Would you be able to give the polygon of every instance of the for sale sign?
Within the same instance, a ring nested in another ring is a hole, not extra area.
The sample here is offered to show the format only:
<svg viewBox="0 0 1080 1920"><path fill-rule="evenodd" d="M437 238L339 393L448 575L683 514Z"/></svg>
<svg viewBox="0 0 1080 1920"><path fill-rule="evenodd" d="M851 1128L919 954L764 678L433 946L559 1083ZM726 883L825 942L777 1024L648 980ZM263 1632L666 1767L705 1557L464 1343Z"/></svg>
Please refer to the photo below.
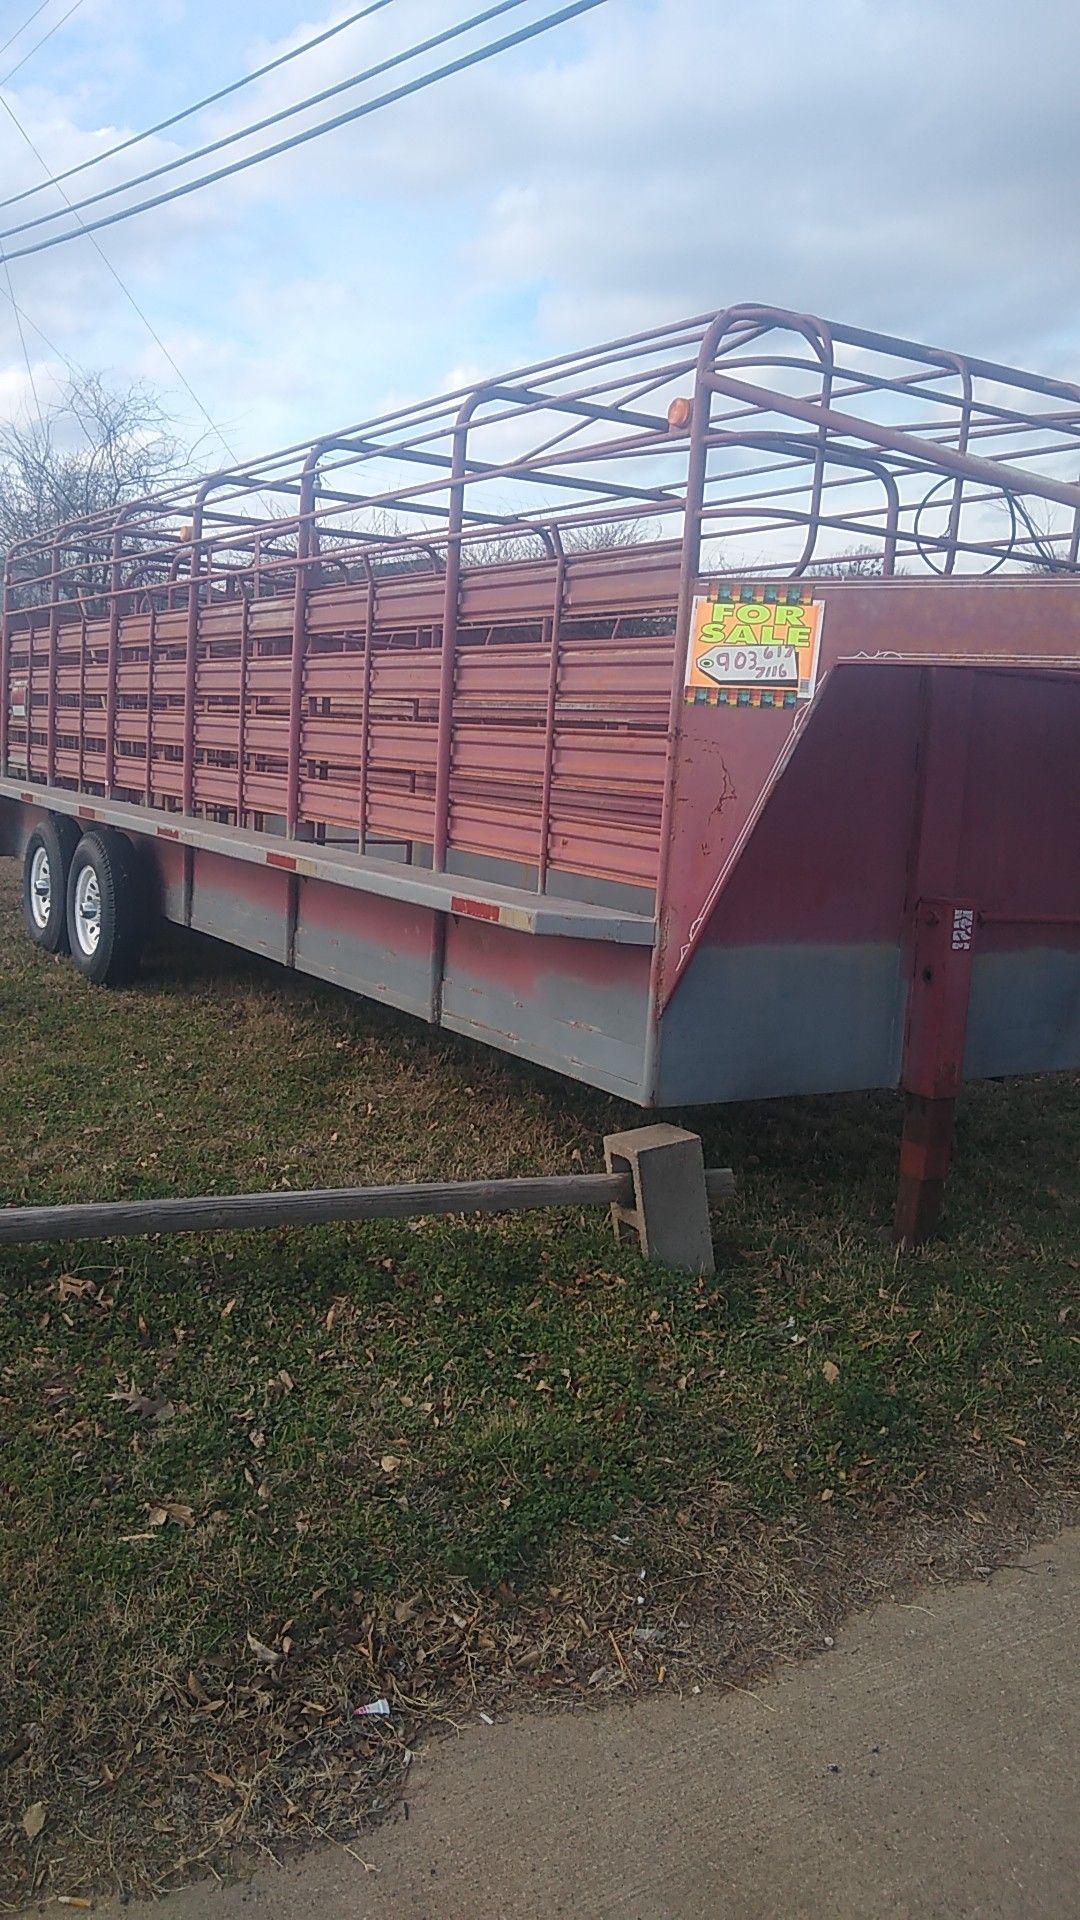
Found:
<svg viewBox="0 0 1080 1920"><path fill-rule="evenodd" d="M685 684L687 701L692 704L793 705L812 696L816 677L823 606L802 586L749 585L729 586L725 584L694 599Z"/></svg>

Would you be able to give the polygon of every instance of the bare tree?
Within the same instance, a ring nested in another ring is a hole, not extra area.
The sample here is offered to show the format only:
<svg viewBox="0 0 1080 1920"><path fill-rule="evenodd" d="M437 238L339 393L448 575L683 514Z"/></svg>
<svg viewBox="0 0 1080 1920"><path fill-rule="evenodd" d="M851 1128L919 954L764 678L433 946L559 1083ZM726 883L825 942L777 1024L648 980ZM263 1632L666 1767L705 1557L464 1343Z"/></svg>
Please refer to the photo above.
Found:
<svg viewBox="0 0 1080 1920"><path fill-rule="evenodd" d="M805 569L805 577L812 579L866 579L883 577L885 570L883 553L872 545L864 545L854 549L847 556L811 562Z"/></svg>
<svg viewBox="0 0 1080 1920"><path fill-rule="evenodd" d="M38 417L25 416L0 423L0 555L6 555L18 542L41 537L65 522L108 512L119 505L153 494L169 479L190 469L190 456L176 436L171 421L151 388L140 382L114 387L99 373L75 373L53 403ZM48 567L44 556L35 556L19 571L32 598L32 581ZM80 586L95 588L98 566L92 566Z"/></svg>

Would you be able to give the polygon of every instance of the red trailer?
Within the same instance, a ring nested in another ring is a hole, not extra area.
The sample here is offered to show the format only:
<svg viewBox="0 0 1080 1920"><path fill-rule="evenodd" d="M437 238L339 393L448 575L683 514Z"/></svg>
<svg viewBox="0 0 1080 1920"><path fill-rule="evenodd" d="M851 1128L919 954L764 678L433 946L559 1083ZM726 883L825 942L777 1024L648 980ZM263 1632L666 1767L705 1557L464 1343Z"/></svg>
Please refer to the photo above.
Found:
<svg viewBox="0 0 1080 1920"><path fill-rule="evenodd" d="M131 974L148 909L651 1107L896 1085L908 1096L897 1229L916 1239L934 1222L960 1080L1080 1065L1080 390L1064 382L784 311L742 306L538 365L380 418L22 545L7 556L0 669L0 838L23 861L30 936L102 982Z"/></svg>

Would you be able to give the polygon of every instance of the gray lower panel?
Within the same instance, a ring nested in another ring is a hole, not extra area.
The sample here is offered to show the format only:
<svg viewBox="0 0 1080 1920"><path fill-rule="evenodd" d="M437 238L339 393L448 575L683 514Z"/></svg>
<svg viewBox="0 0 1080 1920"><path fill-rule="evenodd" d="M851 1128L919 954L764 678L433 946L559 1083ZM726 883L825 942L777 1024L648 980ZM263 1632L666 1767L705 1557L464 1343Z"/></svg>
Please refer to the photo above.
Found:
<svg viewBox="0 0 1080 1920"><path fill-rule="evenodd" d="M443 986L442 1025L633 1101L640 1101L647 994L605 989L581 980L570 983L561 974L533 979L526 993L488 980L474 980L448 973Z"/></svg>
<svg viewBox="0 0 1080 1920"><path fill-rule="evenodd" d="M903 1030L903 993L900 949L892 944L774 944L754 947L700 948L663 1014L660 1039L658 1105L702 1103L892 1086L898 1084Z"/></svg>
<svg viewBox="0 0 1080 1920"><path fill-rule="evenodd" d="M318 924L308 925L301 919L297 927L294 965L299 971L428 1020L431 1015L433 987L432 961L353 934L343 935Z"/></svg>
<svg viewBox="0 0 1080 1920"><path fill-rule="evenodd" d="M197 881L193 889L190 925L193 929L282 963L288 961L288 920L284 907L276 909L263 899L253 899L245 894Z"/></svg>
<svg viewBox="0 0 1080 1920"><path fill-rule="evenodd" d="M1029 949L1022 951L976 956L973 967L965 1059L965 1077L973 1079L1080 1067L1080 952L1049 948Z"/></svg>

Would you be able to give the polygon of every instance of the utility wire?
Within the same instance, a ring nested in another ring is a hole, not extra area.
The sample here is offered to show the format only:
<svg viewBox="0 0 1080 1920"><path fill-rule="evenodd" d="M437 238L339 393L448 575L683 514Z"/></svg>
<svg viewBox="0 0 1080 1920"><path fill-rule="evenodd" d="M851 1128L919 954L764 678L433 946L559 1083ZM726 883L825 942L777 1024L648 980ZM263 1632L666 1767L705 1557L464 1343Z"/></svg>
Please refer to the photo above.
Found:
<svg viewBox="0 0 1080 1920"><path fill-rule="evenodd" d="M394 0L371 0L368 4L314 37L276 57L249 73L140 132L56 175L50 182L31 187L0 201L0 208L13 205L44 190L44 186L65 181L180 123L203 109L216 103L328 41L350 27L392 4ZM42 5L47 5L50 0L42 0Z"/></svg>
<svg viewBox="0 0 1080 1920"><path fill-rule="evenodd" d="M63 187L57 187L78 223L78 228L86 234L103 264L173 371L195 406L225 450L232 464L237 464L237 456L146 314L94 235L87 227L71 204ZM49 174L48 164L17 114L4 95L0 92L0 106L8 116L45 173ZM10 268L5 255L4 262L10 286ZM21 318L19 319L20 338L22 334ZM16 306L17 320L20 312ZM73 233L68 238L78 237Z"/></svg>
<svg viewBox="0 0 1080 1920"><path fill-rule="evenodd" d="M575 0L569 5L533 23L351 109L198 178L90 222L82 222L77 207L71 208L79 222L78 228L0 254L0 260L27 257L69 242L81 233L90 234L187 195L254 166L413 95L446 78L529 41L604 4L608 0ZM0 242L12 236L0 233Z"/></svg>
<svg viewBox="0 0 1080 1920"><path fill-rule="evenodd" d="M22 24L0 47L0 55L4 54L50 3L50 0L40 0L40 2Z"/></svg>
<svg viewBox="0 0 1080 1920"><path fill-rule="evenodd" d="M68 205L73 212L80 212L183 168L291 118L437 48L525 4L527 0L494 0L484 10L317 93L188 153L162 163L156 167ZM60 210L33 218L0 233L0 240L14 237L62 218Z"/></svg>
<svg viewBox="0 0 1080 1920"><path fill-rule="evenodd" d="M43 434L45 430L43 413L26 341L21 310L15 298L10 265L5 259L4 268L8 296L15 315L17 330L31 393L40 428Z"/></svg>
<svg viewBox="0 0 1080 1920"><path fill-rule="evenodd" d="M83 4L85 0L74 0L74 3L22 57L0 80L0 85L6 84L33 56L72 16ZM31 22L27 21L24 26Z"/></svg>

